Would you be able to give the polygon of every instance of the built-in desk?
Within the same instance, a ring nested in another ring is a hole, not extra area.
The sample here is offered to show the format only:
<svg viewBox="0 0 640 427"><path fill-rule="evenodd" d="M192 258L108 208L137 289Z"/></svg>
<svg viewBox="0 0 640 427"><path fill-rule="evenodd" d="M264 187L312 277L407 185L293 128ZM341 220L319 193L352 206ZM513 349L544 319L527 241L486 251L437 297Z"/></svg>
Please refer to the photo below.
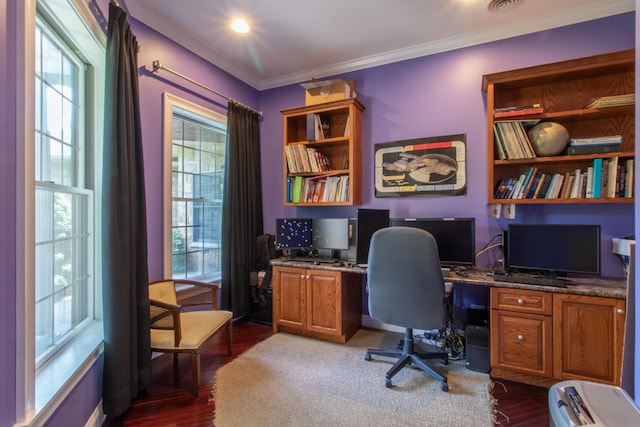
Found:
<svg viewBox="0 0 640 427"><path fill-rule="evenodd" d="M467 270L466 278L453 273L445 277L445 281L490 287L491 376L547 387L560 380L579 379L619 385L621 369L627 289L625 280L599 277L589 278L571 278L576 284L564 288L494 281L488 270ZM354 266L293 261L286 258L273 259L273 332L284 331L299 333L337 342L346 342L361 326L363 279L368 269Z"/></svg>

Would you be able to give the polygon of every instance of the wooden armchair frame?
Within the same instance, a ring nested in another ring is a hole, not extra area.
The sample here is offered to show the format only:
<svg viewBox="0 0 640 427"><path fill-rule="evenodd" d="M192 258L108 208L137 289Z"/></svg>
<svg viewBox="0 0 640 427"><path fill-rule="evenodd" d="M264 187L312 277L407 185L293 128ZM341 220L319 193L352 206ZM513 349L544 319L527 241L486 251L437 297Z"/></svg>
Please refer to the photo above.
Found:
<svg viewBox="0 0 640 427"><path fill-rule="evenodd" d="M217 293L219 285L187 279L166 279L150 283L149 290L151 317L151 350L156 352L173 353L175 364L180 353L191 353L193 394L199 395L200 383L200 350L205 343L223 329L227 331L227 338L228 354L232 355L232 312L218 309L218 302ZM186 305L178 304L176 285L186 285L206 288L211 290L211 309L205 310L182 310Z"/></svg>

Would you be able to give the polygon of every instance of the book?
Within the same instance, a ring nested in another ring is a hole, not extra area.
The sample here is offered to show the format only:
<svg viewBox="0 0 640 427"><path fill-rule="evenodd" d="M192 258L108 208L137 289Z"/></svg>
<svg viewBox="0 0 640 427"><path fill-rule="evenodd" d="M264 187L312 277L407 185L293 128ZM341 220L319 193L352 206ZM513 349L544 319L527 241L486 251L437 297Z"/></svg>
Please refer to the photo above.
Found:
<svg viewBox="0 0 640 427"><path fill-rule="evenodd" d="M539 195L545 180L547 174L543 173L541 175L535 191L532 197L533 198L538 198L538 194Z"/></svg>
<svg viewBox="0 0 640 427"><path fill-rule="evenodd" d="M566 172L565 177L561 191L560 198L565 199L569 198L569 196L571 189L573 183L574 177L570 172Z"/></svg>
<svg viewBox="0 0 640 427"><path fill-rule="evenodd" d="M535 169L536 171L531 183L528 187L525 198L533 198L539 186L543 173L536 168Z"/></svg>
<svg viewBox="0 0 640 427"><path fill-rule="evenodd" d="M576 169L572 172L572 174L573 178L574 176L573 185L571 189L569 198L579 198L580 196L579 192L580 186L581 169L580 168Z"/></svg>
<svg viewBox="0 0 640 427"><path fill-rule="evenodd" d="M596 137L584 138L571 138L569 144L573 146L588 145L594 145L617 144L622 144L622 135L609 135L607 136Z"/></svg>
<svg viewBox="0 0 640 427"><path fill-rule="evenodd" d="M503 140L502 132L498 129L498 125L494 122L494 140L495 144L496 152L498 159L503 160L508 158L507 153L505 146L505 142Z"/></svg>
<svg viewBox="0 0 640 427"><path fill-rule="evenodd" d="M533 178L537 170L537 168L531 167L529 167L525 173L525 177L520 191L517 197L519 199L521 199L525 197L531 187Z"/></svg>
<svg viewBox="0 0 640 427"><path fill-rule="evenodd" d="M301 176L295 176L294 179L293 189L292 200L295 203L299 203L301 199L303 183L303 177Z"/></svg>
<svg viewBox="0 0 640 427"><path fill-rule="evenodd" d="M600 144L578 145L570 145L566 148L565 153L567 155L594 154L606 153L615 152L619 152L621 147L620 143L615 144Z"/></svg>
<svg viewBox="0 0 640 427"><path fill-rule="evenodd" d="M509 122L498 122L495 123L501 136L501 140L503 141L507 160L508 159L518 159L523 158L524 154L519 151L519 145L516 139L515 134L509 124Z"/></svg>
<svg viewBox="0 0 640 427"><path fill-rule="evenodd" d="M603 197L614 198L617 186L616 185L616 181L618 161L618 156L612 157L609 161L607 175L607 193L603 195Z"/></svg>
<svg viewBox="0 0 640 427"><path fill-rule="evenodd" d="M555 174L551 181L550 188L545 196L545 198L549 199L553 199L558 198L564 179L564 175L560 174Z"/></svg>
<svg viewBox="0 0 640 427"><path fill-rule="evenodd" d="M539 114L545 112L541 104L531 104L529 105L525 105L512 107L496 108L494 110L494 117L497 118L513 117L532 114Z"/></svg>
<svg viewBox="0 0 640 427"><path fill-rule="evenodd" d="M631 94L615 95L611 96L607 96L592 98L588 104L584 107L585 109L592 108L603 108L617 106L628 105L635 104L635 94Z"/></svg>
<svg viewBox="0 0 640 427"><path fill-rule="evenodd" d="M587 169L587 176L585 192L585 197L587 198L591 198L593 197L592 193L593 189L593 166L589 166Z"/></svg>
<svg viewBox="0 0 640 427"><path fill-rule="evenodd" d="M593 162L593 169L592 192L592 198L601 198L601 192L602 186L601 177L603 166L603 158L596 158Z"/></svg>
<svg viewBox="0 0 640 427"><path fill-rule="evenodd" d="M539 199L545 198L547 192L549 188L549 186L553 177L553 175L549 174L547 174L544 178L540 189L536 198L541 198Z"/></svg>
<svg viewBox="0 0 640 427"><path fill-rule="evenodd" d="M625 182L626 184L624 193L624 197L633 197L634 191L634 171L635 159L627 159L625 162L626 169L625 174Z"/></svg>

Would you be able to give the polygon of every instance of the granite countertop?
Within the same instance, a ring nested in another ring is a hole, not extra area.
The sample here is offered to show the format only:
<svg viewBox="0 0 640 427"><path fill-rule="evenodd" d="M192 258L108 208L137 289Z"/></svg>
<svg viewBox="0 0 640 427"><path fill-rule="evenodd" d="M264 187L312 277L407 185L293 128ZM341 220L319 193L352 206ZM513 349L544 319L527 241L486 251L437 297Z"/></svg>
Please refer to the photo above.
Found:
<svg viewBox="0 0 640 427"><path fill-rule="evenodd" d="M468 276L459 276L454 271L444 277L445 281L456 283L461 283L486 286L551 292L558 293L626 299L627 295L627 281L622 278L610 278L598 276L591 277L569 278L576 285L569 285L565 288L557 287L494 281L490 270L484 269L465 270ZM358 267L354 264L343 261L332 263L316 263L305 261L293 261L286 257L271 260L271 265L280 266L341 272L366 275L367 268Z"/></svg>

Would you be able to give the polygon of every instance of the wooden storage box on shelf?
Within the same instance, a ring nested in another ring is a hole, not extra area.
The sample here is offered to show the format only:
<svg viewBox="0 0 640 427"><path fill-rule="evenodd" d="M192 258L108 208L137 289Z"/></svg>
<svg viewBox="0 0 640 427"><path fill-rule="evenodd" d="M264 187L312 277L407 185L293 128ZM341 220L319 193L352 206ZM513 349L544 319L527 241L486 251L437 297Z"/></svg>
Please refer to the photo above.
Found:
<svg viewBox="0 0 640 427"><path fill-rule="evenodd" d="M292 206L352 205L361 205L362 119L363 105L355 99L347 99L328 103L282 110L284 122L284 185L285 205ZM342 196L329 197L328 187L332 188L337 187L335 193Z"/></svg>
<svg viewBox="0 0 640 427"><path fill-rule="evenodd" d="M583 108L594 98L635 93L635 50L628 50L613 53L485 75L483 79L483 89L487 94L487 128L488 168L487 177L488 203L524 203L528 204L551 203L634 203L634 196L588 198L584 197L536 198L524 198L516 199L496 197L496 185L511 178L517 178L532 166L546 174L559 174L564 176L579 169L585 173L597 157L606 161L613 159L625 167L629 159L635 160L635 104L601 108ZM577 155L562 155L513 160L499 159L494 140L494 122L505 120L525 120L555 121L566 128L571 138L587 138L611 135L622 135L620 152ZM545 112L497 119L493 116L495 108L540 104Z"/></svg>

